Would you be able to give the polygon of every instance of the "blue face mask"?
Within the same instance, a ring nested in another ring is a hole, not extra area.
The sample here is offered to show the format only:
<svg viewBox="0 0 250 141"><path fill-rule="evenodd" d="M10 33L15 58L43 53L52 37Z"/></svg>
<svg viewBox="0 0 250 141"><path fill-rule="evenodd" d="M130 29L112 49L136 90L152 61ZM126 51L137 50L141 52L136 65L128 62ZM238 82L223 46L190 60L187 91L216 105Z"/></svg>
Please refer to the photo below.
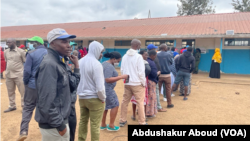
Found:
<svg viewBox="0 0 250 141"><path fill-rule="evenodd" d="M32 50L34 49L33 44L29 44L29 49Z"/></svg>
<svg viewBox="0 0 250 141"><path fill-rule="evenodd" d="M141 49L137 50L139 54L140 50Z"/></svg>

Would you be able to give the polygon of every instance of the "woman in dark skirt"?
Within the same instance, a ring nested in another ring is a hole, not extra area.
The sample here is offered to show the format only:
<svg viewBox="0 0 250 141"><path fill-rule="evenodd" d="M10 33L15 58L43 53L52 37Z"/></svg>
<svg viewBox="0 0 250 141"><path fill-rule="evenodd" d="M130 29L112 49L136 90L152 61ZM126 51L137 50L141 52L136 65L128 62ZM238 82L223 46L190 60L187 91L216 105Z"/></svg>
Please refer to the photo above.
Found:
<svg viewBox="0 0 250 141"><path fill-rule="evenodd" d="M103 57L110 58L109 60L102 63L105 80L106 101L106 104L105 111L104 111L101 125L100 129L102 130L106 129L109 131L118 131L120 127L119 126L115 126L114 124L118 110L119 106L119 102L118 98L114 89L116 85L116 82L120 80L121 79L127 79L128 77L128 75L124 75L118 76L118 74L114 66L115 65L119 64L121 60L121 54L118 52L113 52L109 53L105 53ZM109 109L110 111L110 124L106 124L106 117Z"/></svg>
<svg viewBox="0 0 250 141"><path fill-rule="evenodd" d="M220 78L220 63L222 62L222 58L220 53L220 49L218 48L216 48L215 51L215 53L212 59L212 63L211 65L209 77L212 78Z"/></svg>

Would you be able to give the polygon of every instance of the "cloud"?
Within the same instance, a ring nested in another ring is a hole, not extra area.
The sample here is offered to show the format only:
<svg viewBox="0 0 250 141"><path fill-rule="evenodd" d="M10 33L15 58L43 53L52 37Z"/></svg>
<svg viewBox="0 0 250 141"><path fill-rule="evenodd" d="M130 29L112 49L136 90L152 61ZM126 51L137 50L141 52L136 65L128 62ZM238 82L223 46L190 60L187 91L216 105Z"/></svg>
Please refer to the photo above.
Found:
<svg viewBox="0 0 250 141"><path fill-rule="evenodd" d="M1 7L1 26L29 25L40 24L64 23L73 22L98 21L115 20L132 19L136 17L139 18L148 18L148 11L150 10L152 18L159 17L169 17L176 16L178 0L113 0L61 0L2 0ZM214 5L216 5L216 13L224 13L233 12L233 8L231 5L231 0L221 0L217 1L214 1Z"/></svg>

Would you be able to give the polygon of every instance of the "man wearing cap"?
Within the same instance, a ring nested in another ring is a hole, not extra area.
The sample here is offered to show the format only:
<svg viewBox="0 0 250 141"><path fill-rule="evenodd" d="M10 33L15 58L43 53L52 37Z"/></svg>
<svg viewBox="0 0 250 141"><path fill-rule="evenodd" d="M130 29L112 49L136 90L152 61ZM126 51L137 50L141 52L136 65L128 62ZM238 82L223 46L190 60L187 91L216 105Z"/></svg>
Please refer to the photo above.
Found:
<svg viewBox="0 0 250 141"><path fill-rule="evenodd" d="M4 111L4 113L16 110L15 95L15 91L17 85L19 92L21 95L21 102L22 108L24 104L23 99L24 93L23 74L23 64L24 64L26 59L25 56L25 51L21 49L16 46L16 40L12 38L8 38L10 39L7 39L8 50L7 48L4 52L4 57L7 64L6 71L6 83L9 99L9 107L8 109Z"/></svg>
<svg viewBox="0 0 250 141"><path fill-rule="evenodd" d="M179 53L183 54L183 51L187 49L189 46L190 45L186 45L186 47L185 47L179 51L181 52Z"/></svg>
<svg viewBox="0 0 250 141"><path fill-rule="evenodd" d="M76 38L76 35L69 35L64 29L56 28L49 32L47 36L47 39L50 45L50 48L48 48L48 54L44 58L38 69L35 77L36 81L36 86L38 94L36 107L35 120L39 123L40 131L42 135L42 141L70 141L70 131L68 123L68 119L71 111L71 105L73 101L71 96L72 88L71 83L77 82L74 80L70 83L70 77L68 73L69 69L66 63L68 55L72 62L78 62L77 57L70 55L72 50L69 43L71 38ZM79 65L76 65L74 72L75 74L79 74Z"/></svg>
<svg viewBox="0 0 250 141"><path fill-rule="evenodd" d="M156 88L157 102L157 108L158 112L166 112L166 110L162 108L160 101L159 92L159 86L160 85L156 84ZM156 57L154 61L156 65L158 71L157 74L158 72L157 76L158 74L157 80L161 72L161 67L160 66L159 59ZM152 44L149 44L147 47L147 48L149 51L152 50L156 50L158 47ZM162 51L161 47L160 49L160 53Z"/></svg>
<svg viewBox="0 0 250 141"><path fill-rule="evenodd" d="M43 59L43 56L47 54L47 49L43 46L44 42L42 38L37 36L35 36L30 39L27 40L30 42L30 46L33 46L35 49L28 52L27 51L26 57L26 61L24 65L23 80L25 86L24 103L23 111L22 116L22 120L20 130L20 136L17 141L22 141L27 138L28 133L28 129L29 123L31 119L33 112L36 106L37 92L35 82L35 75L38 68Z"/></svg>

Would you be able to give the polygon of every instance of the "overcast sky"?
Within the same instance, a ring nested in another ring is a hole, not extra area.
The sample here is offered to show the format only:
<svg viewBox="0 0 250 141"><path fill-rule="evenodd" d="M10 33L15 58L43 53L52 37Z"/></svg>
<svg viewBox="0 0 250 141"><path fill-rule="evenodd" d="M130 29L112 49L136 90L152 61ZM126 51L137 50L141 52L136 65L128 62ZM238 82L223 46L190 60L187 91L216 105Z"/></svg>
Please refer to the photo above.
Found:
<svg viewBox="0 0 250 141"><path fill-rule="evenodd" d="M1 26L29 25L40 24L62 23L75 22L96 21L115 20L132 19L136 17L140 19L141 18L147 18L149 9L150 9L151 13L151 18L162 17L168 17L177 16L177 6L178 0L1 0ZM213 0L216 11L216 13L229 13L234 12L233 8L231 5L231 0Z"/></svg>

